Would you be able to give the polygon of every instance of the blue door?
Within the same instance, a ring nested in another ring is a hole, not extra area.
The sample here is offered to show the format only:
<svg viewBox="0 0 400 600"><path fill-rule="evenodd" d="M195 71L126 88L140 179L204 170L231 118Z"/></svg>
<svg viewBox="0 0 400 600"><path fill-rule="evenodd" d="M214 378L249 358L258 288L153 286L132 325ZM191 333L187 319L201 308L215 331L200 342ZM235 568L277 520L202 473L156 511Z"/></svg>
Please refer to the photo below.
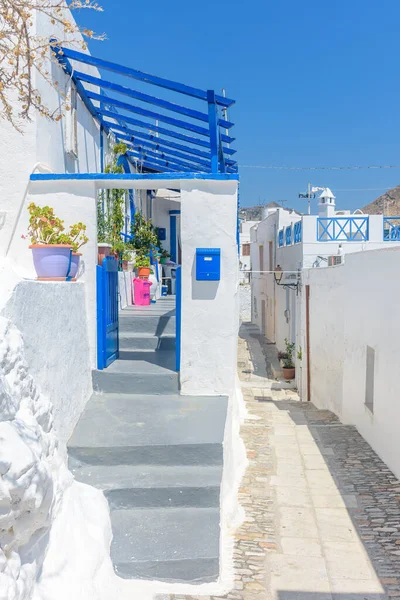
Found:
<svg viewBox="0 0 400 600"><path fill-rule="evenodd" d="M106 257L101 266L97 266L97 338L98 360L98 369L101 370L109 366L119 355L119 333L118 310L118 261L111 257Z"/></svg>
<svg viewBox="0 0 400 600"><path fill-rule="evenodd" d="M176 272L176 371L180 372L181 356L181 322L182 300L182 295L181 266L178 266Z"/></svg>

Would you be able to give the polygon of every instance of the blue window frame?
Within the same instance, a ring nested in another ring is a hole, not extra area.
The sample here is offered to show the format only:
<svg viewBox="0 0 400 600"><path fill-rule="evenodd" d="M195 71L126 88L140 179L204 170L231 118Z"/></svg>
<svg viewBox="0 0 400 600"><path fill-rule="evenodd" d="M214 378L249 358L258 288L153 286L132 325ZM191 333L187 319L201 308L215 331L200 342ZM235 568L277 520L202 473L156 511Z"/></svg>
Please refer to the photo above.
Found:
<svg viewBox="0 0 400 600"><path fill-rule="evenodd" d="M302 239L302 220L298 221L294 224L294 244L301 243Z"/></svg>
<svg viewBox="0 0 400 600"><path fill-rule="evenodd" d="M287 246L291 245L292 241L292 226L287 226L286 229L285 235L286 243Z"/></svg>
<svg viewBox="0 0 400 600"><path fill-rule="evenodd" d="M281 247L284 245L284 231L285 230L281 229L278 234L278 246Z"/></svg>

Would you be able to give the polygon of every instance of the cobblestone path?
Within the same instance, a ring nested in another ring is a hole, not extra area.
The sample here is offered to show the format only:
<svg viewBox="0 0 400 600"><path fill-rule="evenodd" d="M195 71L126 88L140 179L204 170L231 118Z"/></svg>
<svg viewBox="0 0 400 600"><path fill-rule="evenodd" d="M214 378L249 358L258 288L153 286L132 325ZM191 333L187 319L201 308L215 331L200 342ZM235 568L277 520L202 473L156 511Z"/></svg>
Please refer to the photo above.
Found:
<svg viewBox="0 0 400 600"><path fill-rule="evenodd" d="M243 393L249 415L241 430L250 463L242 482L239 499L247 517L236 533L234 554L235 580L234 588L222 598L233 600L400 600L400 483L353 427L342 425L331 412L317 410L311 403L301 403L293 390L279 388L278 383L267 379L259 365L255 372L250 358L260 354L259 343L250 325L242 325L238 363ZM223 596L193 596L171 595L169 600L216 600Z"/></svg>

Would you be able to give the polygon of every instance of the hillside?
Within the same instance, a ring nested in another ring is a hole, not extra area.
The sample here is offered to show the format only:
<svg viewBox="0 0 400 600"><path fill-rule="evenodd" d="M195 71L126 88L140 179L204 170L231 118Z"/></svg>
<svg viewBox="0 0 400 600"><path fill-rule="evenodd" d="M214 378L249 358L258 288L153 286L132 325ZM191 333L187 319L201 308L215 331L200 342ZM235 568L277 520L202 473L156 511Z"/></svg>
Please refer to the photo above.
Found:
<svg viewBox="0 0 400 600"><path fill-rule="evenodd" d="M262 212L263 208L276 208L281 206L275 202L271 202L266 205L258 205L251 207L241 207L239 211L239 217L244 219L247 221L258 221L262 220Z"/></svg>
<svg viewBox="0 0 400 600"><path fill-rule="evenodd" d="M365 206L361 209L365 214L385 214L385 216L396 216L400 215L400 185L388 191L369 204Z"/></svg>

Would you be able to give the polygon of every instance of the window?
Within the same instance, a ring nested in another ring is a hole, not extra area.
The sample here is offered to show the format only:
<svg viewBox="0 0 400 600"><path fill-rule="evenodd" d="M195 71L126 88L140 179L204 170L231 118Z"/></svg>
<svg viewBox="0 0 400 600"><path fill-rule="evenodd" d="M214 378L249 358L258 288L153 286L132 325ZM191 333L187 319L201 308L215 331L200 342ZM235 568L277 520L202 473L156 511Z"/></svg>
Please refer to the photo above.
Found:
<svg viewBox="0 0 400 600"><path fill-rule="evenodd" d="M273 242L271 241L269 241L269 270L272 271L274 270L273 257Z"/></svg>
<svg viewBox="0 0 400 600"><path fill-rule="evenodd" d="M250 256L250 245L249 243L245 243L243 244L242 245L242 255L245 256Z"/></svg>
<svg viewBox="0 0 400 600"><path fill-rule="evenodd" d="M76 159L78 156L78 146L77 123L77 94L75 86L71 82L71 84L66 97L66 108L65 117L65 152Z"/></svg>
<svg viewBox="0 0 400 600"><path fill-rule="evenodd" d="M365 405L373 414L374 410L374 381L375 359L375 350L371 347L367 345L366 352L366 380L365 401Z"/></svg>
<svg viewBox="0 0 400 600"><path fill-rule="evenodd" d="M265 246L261 245L259 247L259 268L260 272L263 272L264 270L264 247Z"/></svg>

